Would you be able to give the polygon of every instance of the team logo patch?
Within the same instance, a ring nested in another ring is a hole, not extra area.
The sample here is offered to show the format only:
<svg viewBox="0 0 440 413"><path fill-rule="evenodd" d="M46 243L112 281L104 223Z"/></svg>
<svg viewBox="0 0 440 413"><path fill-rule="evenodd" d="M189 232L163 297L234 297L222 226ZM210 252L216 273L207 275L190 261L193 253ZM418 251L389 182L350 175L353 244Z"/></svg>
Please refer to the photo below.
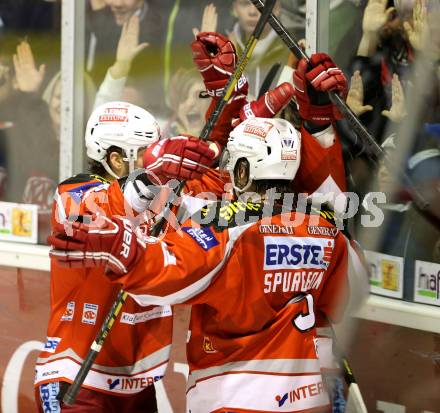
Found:
<svg viewBox="0 0 440 413"><path fill-rule="evenodd" d="M288 393L287 393L282 396L278 395L275 398L275 399L278 403L278 407L282 407L285 403L288 398Z"/></svg>
<svg viewBox="0 0 440 413"><path fill-rule="evenodd" d="M107 108L102 115L99 116L99 122L128 122L128 109L126 108Z"/></svg>
<svg viewBox="0 0 440 413"><path fill-rule="evenodd" d="M153 319L167 317L172 315L172 311L170 306L159 306L145 312L137 313L129 313L123 312L120 319L120 323L134 325L139 323L143 323Z"/></svg>
<svg viewBox="0 0 440 413"><path fill-rule="evenodd" d="M282 138L282 143L281 160L297 160L298 156L297 145L297 140L290 136L287 136Z"/></svg>
<svg viewBox="0 0 440 413"><path fill-rule="evenodd" d="M103 185L102 182L91 182L93 183L88 183L74 188L68 191L68 193L75 202L79 204L85 192L92 188L98 187Z"/></svg>
<svg viewBox="0 0 440 413"><path fill-rule="evenodd" d="M339 231L338 228L334 227L320 226L308 226L308 233L311 235L319 235L323 236L336 237Z"/></svg>
<svg viewBox="0 0 440 413"><path fill-rule="evenodd" d="M59 391L59 382L51 382L44 384L40 385L40 395L42 411L45 413L61 413L60 403L57 398Z"/></svg>
<svg viewBox="0 0 440 413"><path fill-rule="evenodd" d="M290 404L295 404L302 401L309 400L314 397L322 397L326 392L322 381L317 382L308 384L294 388L290 391L282 396L280 395L276 395L274 400L278 403L278 407L282 407L287 401Z"/></svg>
<svg viewBox="0 0 440 413"><path fill-rule="evenodd" d="M82 318L82 323L86 324L95 325L96 323L98 311L99 306L95 304L85 303L84 302Z"/></svg>
<svg viewBox="0 0 440 413"><path fill-rule="evenodd" d="M66 308L66 309L60 320L61 321L72 321L73 319L75 308L75 301L71 301L67 303Z"/></svg>
<svg viewBox="0 0 440 413"><path fill-rule="evenodd" d="M107 381L109 388L109 390L114 390L120 383L120 379L118 378L113 380L109 378Z"/></svg>
<svg viewBox="0 0 440 413"><path fill-rule="evenodd" d="M116 390L120 391L127 390L138 390L146 388L149 386L154 385L154 383L162 379L164 377L161 375L156 376L136 377L107 378L108 390Z"/></svg>
<svg viewBox="0 0 440 413"><path fill-rule="evenodd" d="M260 120L257 124L257 122L248 122L246 125L244 129L244 133L258 137L262 139L266 138L270 130L272 129L273 125L272 123L266 121L262 122Z"/></svg>
<svg viewBox="0 0 440 413"><path fill-rule="evenodd" d="M47 337L47 339L44 347L44 351L49 353L53 353L57 350L56 349L61 341L61 338L55 337Z"/></svg>
<svg viewBox="0 0 440 413"><path fill-rule="evenodd" d="M207 251L213 247L219 245L219 242L209 228L201 228L183 227L182 230L184 231L195 240L200 247Z"/></svg>
<svg viewBox="0 0 440 413"><path fill-rule="evenodd" d="M281 153L281 160L286 160L284 161L291 160L297 160L297 150L291 150L283 149Z"/></svg>
<svg viewBox="0 0 440 413"><path fill-rule="evenodd" d="M335 240L326 238L296 237L288 237L266 236L264 240L265 255L264 260L264 270L287 269L291 268L296 269L327 269L331 259Z"/></svg>
<svg viewBox="0 0 440 413"><path fill-rule="evenodd" d="M283 234L294 235L295 233L294 227L292 226L269 225L267 225L263 224L259 226L259 232L262 234Z"/></svg>
<svg viewBox="0 0 440 413"><path fill-rule="evenodd" d="M207 353L211 354L213 353L217 353L217 351L214 347L212 342L210 338L206 336L204 336L203 343L203 350Z"/></svg>

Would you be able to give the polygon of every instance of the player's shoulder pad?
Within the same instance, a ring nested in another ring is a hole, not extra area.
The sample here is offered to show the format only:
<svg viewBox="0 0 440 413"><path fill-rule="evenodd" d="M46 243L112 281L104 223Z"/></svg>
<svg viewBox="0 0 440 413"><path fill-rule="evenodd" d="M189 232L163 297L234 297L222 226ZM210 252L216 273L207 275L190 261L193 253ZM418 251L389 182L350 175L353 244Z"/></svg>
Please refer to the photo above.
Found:
<svg viewBox="0 0 440 413"><path fill-rule="evenodd" d="M58 186L58 191L60 194L66 192L71 194L75 199L79 200L85 192L92 188L97 188L100 186L104 187L109 185L111 183L109 181L97 175L89 174L82 173L69 178L62 182Z"/></svg>
<svg viewBox="0 0 440 413"><path fill-rule="evenodd" d="M233 201L219 201L208 205L202 208L201 211L193 216L192 220L198 223L203 227L209 226L214 228L214 230L218 232L241 225L244 223L256 221L262 218L264 209L262 203L245 202L238 200ZM257 217L258 219L252 219L253 217Z"/></svg>
<svg viewBox="0 0 440 413"><path fill-rule="evenodd" d="M306 213L310 215L319 215L323 218L328 222L334 226L336 226L336 220L335 213L333 209L328 203L322 204L319 208L315 206L309 201L307 204L307 208Z"/></svg>
<svg viewBox="0 0 440 413"><path fill-rule="evenodd" d="M98 183L111 183L107 180L97 175L84 173L80 173L80 174L75 175L63 181L59 184L60 186L65 185L73 185L77 184L81 185L83 184L95 182Z"/></svg>

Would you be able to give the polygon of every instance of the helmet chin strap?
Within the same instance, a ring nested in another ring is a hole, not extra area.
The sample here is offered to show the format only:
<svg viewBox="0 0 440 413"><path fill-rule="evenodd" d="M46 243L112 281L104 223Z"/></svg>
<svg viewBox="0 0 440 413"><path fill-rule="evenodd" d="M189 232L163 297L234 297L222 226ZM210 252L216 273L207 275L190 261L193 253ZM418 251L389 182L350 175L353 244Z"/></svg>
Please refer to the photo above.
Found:
<svg viewBox="0 0 440 413"><path fill-rule="evenodd" d="M110 167L105 159L104 159L102 160L101 161L101 165L102 164L107 173L116 179L120 179L121 177L116 174ZM132 157L127 157L127 154L125 150L124 151L126 155L126 157L122 159L129 164L129 173L132 173L135 169L135 159Z"/></svg>
<svg viewBox="0 0 440 413"><path fill-rule="evenodd" d="M122 159L127 162L128 162L129 166L129 174L131 174L135 169L135 162L137 158L138 149L137 148L133 150L131 150L131 154L128 150L124 150L126 157Z"/></svg>
<svg viewBox="0 0 440 413"><path fill-rule="evenodd" d="M116 179L120 179L120 178L110 167L105 159L101 161L101 163L108 174L110 175Z"/></svg>

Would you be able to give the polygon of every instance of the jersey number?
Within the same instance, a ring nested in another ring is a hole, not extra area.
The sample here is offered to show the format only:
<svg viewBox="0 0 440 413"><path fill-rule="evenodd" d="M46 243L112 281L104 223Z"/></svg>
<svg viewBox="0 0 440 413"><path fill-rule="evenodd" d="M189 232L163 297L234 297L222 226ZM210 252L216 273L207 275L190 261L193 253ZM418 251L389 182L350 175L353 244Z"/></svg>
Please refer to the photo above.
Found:
<svg viewBox="0 0 440 413"><path fill-rule="evenodd" d="M316 320L314 312L314 300L312 294L307 294L302 296L296 297L290 303L299 302L305 300L307 301L307 313L300 312L292 319L292 323L299 331L303 332L307 331L311 329L315 326L315 322Z"/></svg>

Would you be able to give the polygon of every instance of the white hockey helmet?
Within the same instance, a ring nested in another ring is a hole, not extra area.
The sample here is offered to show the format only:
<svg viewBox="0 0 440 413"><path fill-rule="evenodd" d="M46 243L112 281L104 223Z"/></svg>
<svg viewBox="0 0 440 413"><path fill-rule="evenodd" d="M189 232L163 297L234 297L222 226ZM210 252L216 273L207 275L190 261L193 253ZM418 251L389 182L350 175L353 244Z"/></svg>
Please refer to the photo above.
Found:
<svg viewBox="0 0 440 413"><path fill-rule="evenodd" d="M253 181L264 180L285 180L290 181L294 178L299 167L300 161L301 137L294 127L287 121L283 119L249 118L236 127L230 134L222 163L224 168L228 171L235 190L242 192L247 190ZM243 188L237 188L234 177L234 169L240 158L245 158L249 163L249 183Z"/></svg>
<svg viewBox="0 0 440 413"><path fill-rule="evenodd" d="M107 149L113 146L123 149L125 156L124 160L129 162L129 168L131 173L134 169L134 164L137 158L138 149L146 147L158 141L160 137L160 130L156 119L147 111L137 106L126 102L114 101L98 106L92 113L87 123L85 137L85 143L87 150L87 156L92 159L101 163L107 172L115 178L119 178L112 170L108 164L106 159L107 155Z"/></svg>

